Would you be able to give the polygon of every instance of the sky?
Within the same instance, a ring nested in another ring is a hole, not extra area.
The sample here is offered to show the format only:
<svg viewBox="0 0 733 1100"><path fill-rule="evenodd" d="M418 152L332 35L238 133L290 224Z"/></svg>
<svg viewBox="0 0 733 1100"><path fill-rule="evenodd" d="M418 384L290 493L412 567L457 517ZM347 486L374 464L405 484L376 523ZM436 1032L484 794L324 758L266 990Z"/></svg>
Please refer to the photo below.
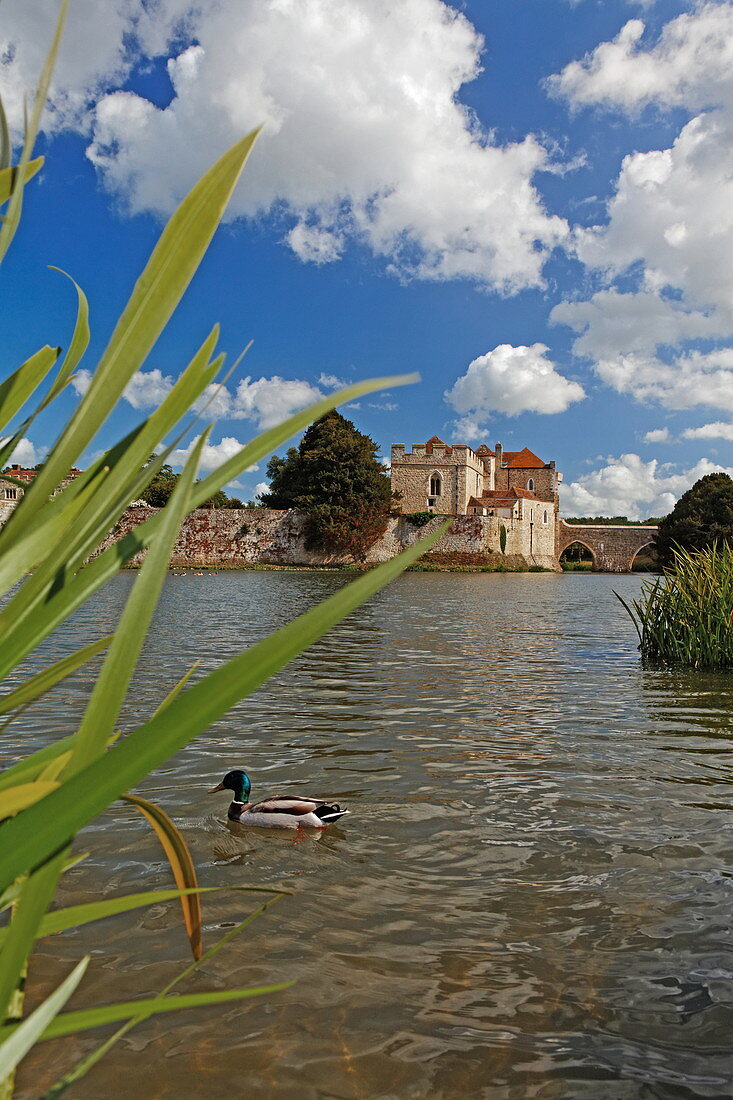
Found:
<svg viewBox="0 0 733 1100"><path fill-rule="evenodd" d="M76 313L73 286L48 265L71 273L89 297L93 337L74 386L35 425L14 458L25 465L41 460L87 381L166 218L205 169L246 131L264 126L223 223L177 312L95 445L97 453L156 406L217 320L230 361L254 341L220 401L204 464L210 470L248 439L345 382L418 370L421 383L364 398L342 410L389 455L391 444L421 442L436 434L448 442L528 447L564 473L560 511L566 515L661 516L698 477L721 468L733 476L733 3L669 0L263 0L73 0L38 148L47 164L26 190L23 222L0 275L0 369L3 377L44 343L67 345ZM0 93L16 136L52 34L58 0L4 0L0 9ZM265 487L265 463L229 489L246 500Z"/></svg>

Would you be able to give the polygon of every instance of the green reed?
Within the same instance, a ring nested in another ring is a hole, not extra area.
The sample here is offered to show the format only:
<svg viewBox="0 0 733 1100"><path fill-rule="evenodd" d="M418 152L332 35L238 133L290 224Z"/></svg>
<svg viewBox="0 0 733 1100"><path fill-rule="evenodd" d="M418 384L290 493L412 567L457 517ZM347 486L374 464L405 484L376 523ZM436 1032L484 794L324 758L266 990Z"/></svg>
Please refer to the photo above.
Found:
<svg viewBox="0 0 733 1100"><path fill-rule="evenodd" d="M733 545L723 542L692 553L681 548L675 549L673 566L653 582L643 584L639 599L627 603L619 594L615 593L631 617L639 637L639 648L643 657L679 666L708 669L733 667Z"/></svg>

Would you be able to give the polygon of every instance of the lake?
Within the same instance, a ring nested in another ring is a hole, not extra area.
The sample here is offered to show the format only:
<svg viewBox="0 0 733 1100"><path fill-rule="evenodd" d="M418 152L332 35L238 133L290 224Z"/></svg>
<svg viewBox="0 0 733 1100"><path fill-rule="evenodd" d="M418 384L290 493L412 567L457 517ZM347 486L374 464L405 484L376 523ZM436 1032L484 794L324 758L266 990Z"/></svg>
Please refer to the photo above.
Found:
<svg viewBox="0 0 733 1100"><path fill-rule="evenodd" d="M75 1097L205 1098L249 1091L266 1098L577 1098L716 1097L733 1095L733 969L732 684L731 676L643 669L632 626L612 592L637 593L638 575L406 574L159 770L139 789L171 813L193 849L202 885L228 887L250 884L292 890L183 986L186 993L293 980L292 989L243 1003L158 1017L134 1029L70 1094ZM196 657L207 671L342 585L344 574L293 571L169 576L121 726L146 718ZM42 940L30 971L34 1004L88 951L91 966L72 1008L153 995L190 961L176 901ZM76 847L90 857L64 877L58 900L65 905L172 884L157 841L134 808L119 804L83 832ZM251 773L254 798L291 789L347 803L353 814L325 832L300 835L226 825L227 794L204 793L235 765ZM28 751L73 730L90 687L84 670L0 735L0 752L7 763L22 731ZM109 631L135 578L125 573L108 586L29 663L35 667ZM35 1097L108 1033L99 1031L37 1047L20 1072L18 1096ZM227 890L204 897L206 945L257 906L256 895Z"/></svg>

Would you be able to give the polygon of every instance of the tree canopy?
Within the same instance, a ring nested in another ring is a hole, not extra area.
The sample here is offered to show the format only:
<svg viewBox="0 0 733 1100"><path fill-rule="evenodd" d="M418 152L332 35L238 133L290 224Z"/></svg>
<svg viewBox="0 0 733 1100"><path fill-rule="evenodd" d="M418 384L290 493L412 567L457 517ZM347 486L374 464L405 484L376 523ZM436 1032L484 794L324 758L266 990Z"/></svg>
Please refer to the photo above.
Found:
<svg viewBox="0 0 733 1100"><path fill-rule="evenodd" d="M174 472L170 465L164 464L140 495L141 499L145 501L152 507L160 508L165 507L174 489L180 475ZM203 508L232 508L245 506L237 498L229 499L223 490L219 490L210 497L199 506Z"/></svg>
<svg viewBox="0 0 733 1100"><path fill-rule="evenodd" d="M664 564L672 564L675 545L690 551L700 550L714 543L733 540L733 481L727 474L720 472L706 475L697 481L677 502L671 513L660 522L656 543L660 561Z"/></svg>
<svg viewBox="0 0 733 1100"><path fill-rule="evenodd" d="M362 561L369 547L385 529L392 499L390 479L377 455L377 446L371 438L358 431L353 423L334 410L327 413L306 430L298 448L290 448L285 457L274 456L266 467L271 489L261 496L262 503L272 508L297 509L306 513L305 540L307 548L338 554L349 553Z"/></svg>

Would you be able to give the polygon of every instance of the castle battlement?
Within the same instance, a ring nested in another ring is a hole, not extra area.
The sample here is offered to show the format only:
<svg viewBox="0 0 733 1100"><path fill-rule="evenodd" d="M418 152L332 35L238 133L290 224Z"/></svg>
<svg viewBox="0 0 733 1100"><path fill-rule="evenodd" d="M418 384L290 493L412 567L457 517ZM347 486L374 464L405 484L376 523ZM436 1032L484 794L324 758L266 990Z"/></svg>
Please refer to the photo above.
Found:
<svg viewBox="0 0 733 1100"><path fill-rule="evenodd" d="M397 507L404 514L428 511L444 515L494 517L513 526L517 524L526 533L526 552L531 559L539 553L554 555L558 510L558 493L562 475L557 472L554 461L546 463L527 447L517 451L505 451L499 442L493 449L485 443L475 449L466 444L449 444L435 435L425 443L414 443L409 453L403 444L393 444L391 452L391 475L393 492L399 494Z"/></svg>

